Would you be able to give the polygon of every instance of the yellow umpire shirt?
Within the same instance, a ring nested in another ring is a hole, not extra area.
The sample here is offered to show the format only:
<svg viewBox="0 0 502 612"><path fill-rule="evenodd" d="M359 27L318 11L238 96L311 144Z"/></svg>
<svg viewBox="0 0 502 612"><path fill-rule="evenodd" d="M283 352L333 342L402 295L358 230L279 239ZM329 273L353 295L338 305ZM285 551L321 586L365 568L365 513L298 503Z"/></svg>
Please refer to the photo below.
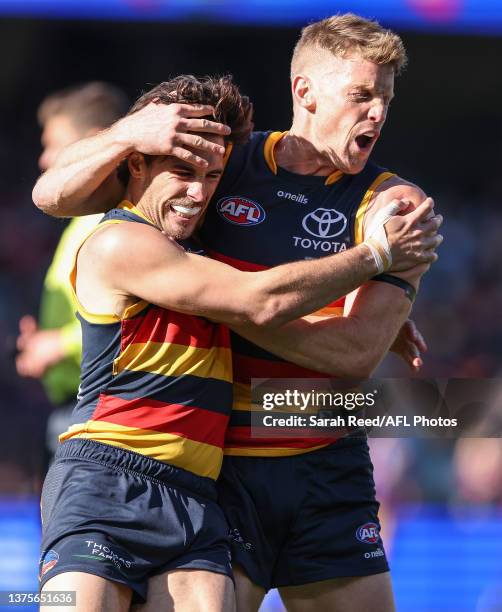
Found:
<svg viewBox="0 0 502 612"><path fill-rule="evenodd" d="M74 399L77 393L80 377L81 347L81 329L80 324L75 315L76 310L70 286L69 277L75 252L88 233L99 221L103 215L100 214L74 218L64 230L45 278L41 299L39 319L39 325L41 329L62 329L66 358L59 363L49 369L42 379L47 395L53 404L64 404Z"/></svg>

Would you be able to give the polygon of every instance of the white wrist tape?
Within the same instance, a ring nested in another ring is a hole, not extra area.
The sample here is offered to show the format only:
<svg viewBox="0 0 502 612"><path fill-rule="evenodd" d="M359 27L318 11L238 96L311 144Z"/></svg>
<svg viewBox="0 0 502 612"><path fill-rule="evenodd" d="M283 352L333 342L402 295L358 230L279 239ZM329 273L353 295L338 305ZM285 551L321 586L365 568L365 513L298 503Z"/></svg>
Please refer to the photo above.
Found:
<svg viewBox="0 0 502 612"><path fill-rule="evenodd" d="M377 274L380 274L386 271L390 267L390 263L388 264L388 259L379 242L371 238L364 241L363 243L370 251L374 259L377 266Z"/></svg>
<svg viewBox="0 0 502 612"><path fill-rule="evenodd" d="M392 263L392 256L385 229L385 224L391 217L396 215L403 207L403 203L399 201L395 201L379 210L375 215L371 221L365 232L366 235L363 243L368 247L374 258L378 269L379 274L384 272L389 269Z"/></svg>

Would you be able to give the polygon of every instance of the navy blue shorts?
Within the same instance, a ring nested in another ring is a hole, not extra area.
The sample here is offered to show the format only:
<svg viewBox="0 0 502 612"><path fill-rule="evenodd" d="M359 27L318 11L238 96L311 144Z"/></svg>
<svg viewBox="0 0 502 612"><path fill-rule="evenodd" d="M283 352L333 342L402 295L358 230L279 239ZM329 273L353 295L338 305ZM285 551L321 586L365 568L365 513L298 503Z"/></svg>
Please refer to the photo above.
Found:
<svg viewBox="0 0 502 612"><path fill-rule="evenodd" d="M211 571L232 577L228 528L224 515L217 503L214 481L136 453L90 440L74 439L62 444L47 475L42 492L42 553L40 563L40 577L41 585L58 573L73 571L89 573L129 586L133 591L133 601L144 601L147 593L147 582L151 576L175 569L198 569Z"/></svg>
<svg viewBox="0 0 502 612"><path fill-rule="evenodd" d="M226 456L217 486L220 504L226 515L230 528L233 561L239 564L252 581L267 590L276 587L299 585L341 577L365 576L388 571L388 565L379 532L380 528L373 476L373 469L365 437L348 437L322 449L304 454L287 457L250 457Z"/></svg>

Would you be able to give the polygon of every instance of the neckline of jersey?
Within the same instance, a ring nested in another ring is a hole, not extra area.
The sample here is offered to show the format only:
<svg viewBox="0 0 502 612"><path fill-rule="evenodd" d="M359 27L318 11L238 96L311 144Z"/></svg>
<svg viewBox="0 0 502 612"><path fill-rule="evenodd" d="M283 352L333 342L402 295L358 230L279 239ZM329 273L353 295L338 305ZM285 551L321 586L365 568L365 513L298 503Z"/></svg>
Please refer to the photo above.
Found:
<svg viewBox="0 0 502 612"><path fill-rule="evenodd" d="M127 211L132 214L146 221L156 229L158 229L152 221L133 204L127 200L123 200L116 208ZM205 253L200 242L195 236L192 235L187 238L182 240L175 240L185 250L194 249L195 254Z"/></svg>
<svg viewBox="0 0 502 612"><path fill-rule="evenodd" d="M146 221L150 224L156 227L152 220L149 218L142 212L133 204L127 200L123 200L116 208L120 209L125 210L141 218Z"/></svg>
<svg viewBox="0 0 502 612"><path fill-rule="evenodd" d="M339 169L327 176L305 175L292 172L278 165L274 154L276 145L289 131L277 132L270 132L266 138L264 145L264 153L265 161L268 167L274 174L295 182L306 184L307 183L318 185L323 183L326 187L339 181L344 175Z"/></svg>

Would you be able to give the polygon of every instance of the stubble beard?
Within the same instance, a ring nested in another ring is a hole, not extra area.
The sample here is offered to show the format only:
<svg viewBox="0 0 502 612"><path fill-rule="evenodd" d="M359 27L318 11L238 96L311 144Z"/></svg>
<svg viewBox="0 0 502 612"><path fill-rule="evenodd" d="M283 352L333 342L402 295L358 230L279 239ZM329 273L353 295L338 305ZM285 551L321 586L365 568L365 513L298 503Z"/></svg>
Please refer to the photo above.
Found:
<svg viewBox="0 0 502 612"><path fill-rule="evenodd" d="M174 198L166 201L166 209L169 221L169 227L165 228L164 232L175 240L184 240L191 236L195 228L183 227L176 222L177 214L171 207L173 205L183 206L189 208L193 208L193 202L188 198Z"/></svg>

